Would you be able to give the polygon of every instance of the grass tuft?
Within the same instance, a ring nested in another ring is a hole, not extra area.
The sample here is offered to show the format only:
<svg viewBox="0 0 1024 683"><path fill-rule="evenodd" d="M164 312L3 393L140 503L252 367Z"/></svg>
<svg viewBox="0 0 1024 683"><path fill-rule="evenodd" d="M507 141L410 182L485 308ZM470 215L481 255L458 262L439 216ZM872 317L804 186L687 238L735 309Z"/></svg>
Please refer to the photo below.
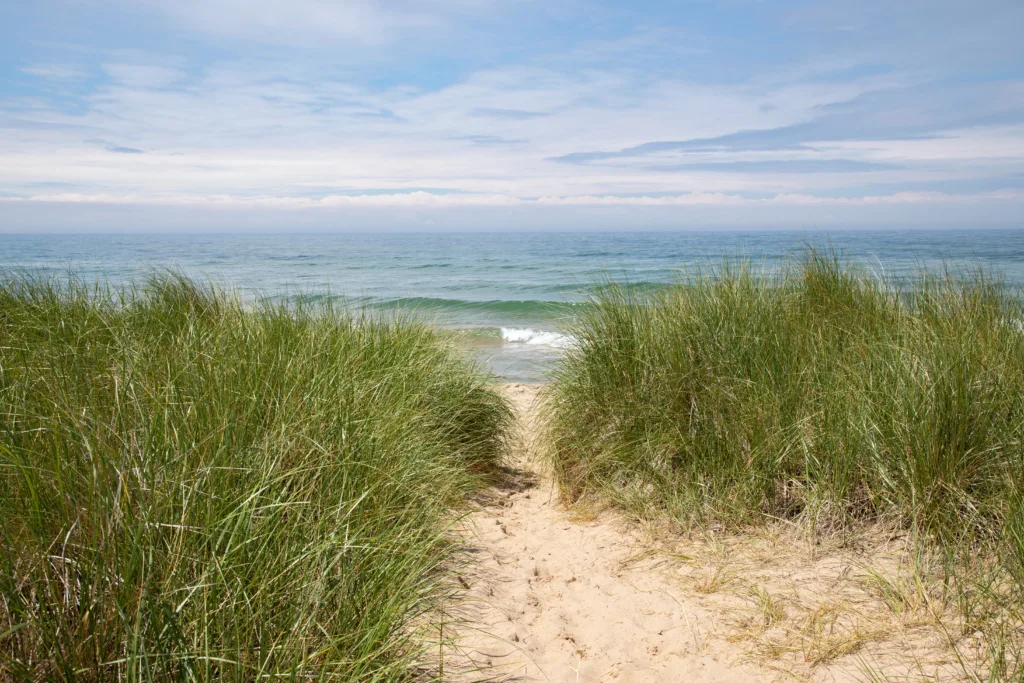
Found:
<svg viewBox="0 0 1024 683"><path fill-rule="evenodd" d="M438 629L427 625L452 590L445 564L451 559L450 511L481 485L501 456L510 411L485 373L459 359L443 336L414 321L348 313L328 307L247 306L225 292L172 273L155 276L140 287L120 290L18 274L5 274L0 299L0 678L23 680L403 680L430 661L425 645Z"/></svg>
<svg viewBox="0 0 1024 683"><path fill-rule="evenodd" d="M998 591L1002 611L1020 615L1024 596L1024 302L1019 293L982 272L929 274L902 283L856 269L832 253L809 252L777 273L762 273L744 263L729 263L662 291L646 292L610 284L600 288L571 331L576 338L549 391L551 459L564 496L571 501L597 499L612 502L641 519L669 521L679 529L738 528L781 519L802 525L817 539L874 523L893 525L914 536L919 549L942 556L955 573L973 565L971 557L994 558L1005 578ZM898 592L889 592L895 610L906 609ZM852 650L845 643L814 658Z"/></svg>

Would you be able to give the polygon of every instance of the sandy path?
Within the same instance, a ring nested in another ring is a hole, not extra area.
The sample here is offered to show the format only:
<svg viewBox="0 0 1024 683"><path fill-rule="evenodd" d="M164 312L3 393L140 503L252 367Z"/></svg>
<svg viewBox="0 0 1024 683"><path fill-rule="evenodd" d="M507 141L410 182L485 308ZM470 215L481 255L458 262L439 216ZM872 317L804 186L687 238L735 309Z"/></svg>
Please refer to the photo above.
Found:
<svg viewBox="0 0 1024 683"><path fill-rule="evenodd" d="M520 417L521 437L507 484L493 491L469 519L466 532L473 547L472 573L468 576L470 603L462 618L467 620L449 660L449 670L462 668L461 680L488 679L536 681L748 681L765 679L762 672L740 661L743 651L706 637L714 628L714 616L695 600L686 601L678 585L671 585L664 574L634 560L644 548L617 523L604 521L575 522L559 505L553 483L538 470L534 455L537 386L508 384L506 390Z"/></svg>

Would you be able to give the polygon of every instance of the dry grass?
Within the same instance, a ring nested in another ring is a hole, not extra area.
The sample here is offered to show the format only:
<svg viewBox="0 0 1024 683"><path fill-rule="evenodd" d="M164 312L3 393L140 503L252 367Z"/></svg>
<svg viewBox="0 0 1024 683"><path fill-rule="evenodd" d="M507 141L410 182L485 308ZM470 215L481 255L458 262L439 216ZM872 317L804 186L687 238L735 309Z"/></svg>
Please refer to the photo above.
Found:
<svg viewBox="0 0 1024 683"><path fill-rule="evenodd" d="M868 528L842 542L835 538L831 544L810 544L805 530L779 521L769 526L732 532L683 537L660 534L646 536L649 545L630 560L666 574L679 586L679 594L698 595L709 626L701 638L721 639L744 648L748 660L791 680L866 680L949 681L978 680L979 672L988 670L989 651L980 633L963 619L954 594L947 588L941 564L924 565L909 538L893 537L892 528Z"/></svg>

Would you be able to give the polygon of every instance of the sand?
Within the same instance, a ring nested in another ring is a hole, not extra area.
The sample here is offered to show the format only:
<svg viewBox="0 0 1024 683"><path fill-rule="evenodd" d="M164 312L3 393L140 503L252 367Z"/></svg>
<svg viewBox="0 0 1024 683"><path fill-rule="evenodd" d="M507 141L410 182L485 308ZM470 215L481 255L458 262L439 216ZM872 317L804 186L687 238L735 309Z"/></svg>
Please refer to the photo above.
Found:
<svg viewBox="0 0 1024 683"><path fill-rule="evenodd" d="M461 529L470 553L461 581L467 590L456 617L461 622L445 655L445 679L575 682L606 681L659 681L864 680L868 670L906 680L957 678L941 641L926 627L942 615L914 612L916 621L892 613L853 570L863 558L855 553L807 553L764 538L709 543L705 539L671 551L652 545L650 536L610 512L584 517L560 504L556 487L537 462L537 386L512 384L504 387L519 416L520 431L506 480L482 498Z"/></svg>

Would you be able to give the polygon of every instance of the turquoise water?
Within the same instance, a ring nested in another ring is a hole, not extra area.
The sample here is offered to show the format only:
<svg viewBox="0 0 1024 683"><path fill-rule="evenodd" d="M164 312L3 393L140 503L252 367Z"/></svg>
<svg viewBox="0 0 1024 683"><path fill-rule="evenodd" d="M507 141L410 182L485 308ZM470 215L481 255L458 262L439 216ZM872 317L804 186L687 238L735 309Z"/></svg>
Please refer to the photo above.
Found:
<svg viewBox="0 0 1024 683"><path fill-rule="evenodd" d="M648 233L356 234L78 235L0 235L0 265L57 274L70 270L87 279L104 278L118 284L145 276L155 268L172 268L234 287L248 296L290 300L335 297L355 306L418 311L440 325L466 331L462 336L469 348L501 375L514 381L540 381L560 356L567 341L560 329L585 300L588 286L608 279L643 284L666 284L696 266L720 263L723 257L749 257L770 270L811 244L834 247L847 257L877 271L897 277L913 274L921 268L938 269L949 261L960 267L982 267L1000 272L1011 284L1024 285L1024 230L935 231L862 231L823 233L773 231Z"/></svg>

